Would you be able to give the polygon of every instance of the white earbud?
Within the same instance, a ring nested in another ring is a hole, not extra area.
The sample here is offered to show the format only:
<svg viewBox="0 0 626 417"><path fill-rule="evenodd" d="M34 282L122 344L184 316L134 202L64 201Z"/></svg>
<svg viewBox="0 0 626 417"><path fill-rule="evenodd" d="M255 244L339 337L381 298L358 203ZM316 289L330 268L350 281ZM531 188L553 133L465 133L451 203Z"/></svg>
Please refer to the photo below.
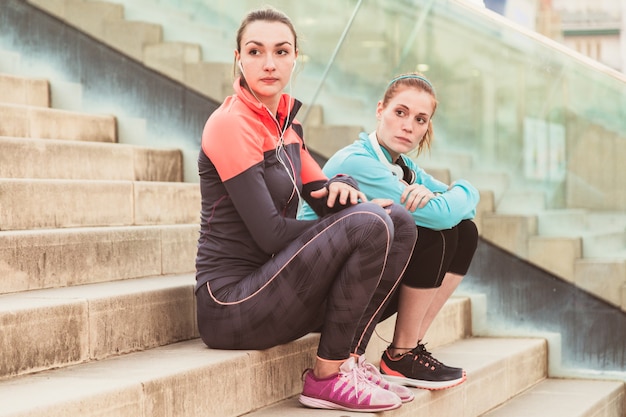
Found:
<svg viewBox="0 0 626 417"><path fill-rule="evenodd" d="M293 65L292 71L295 70L297 62L298 61L294 60Z"/></svg>
<svg viewBox="0 0 626 417"><path fill-rule="evenodd" d="M244 71L243 66L241 61L238 61L238 65L243 75Z"/></svg>

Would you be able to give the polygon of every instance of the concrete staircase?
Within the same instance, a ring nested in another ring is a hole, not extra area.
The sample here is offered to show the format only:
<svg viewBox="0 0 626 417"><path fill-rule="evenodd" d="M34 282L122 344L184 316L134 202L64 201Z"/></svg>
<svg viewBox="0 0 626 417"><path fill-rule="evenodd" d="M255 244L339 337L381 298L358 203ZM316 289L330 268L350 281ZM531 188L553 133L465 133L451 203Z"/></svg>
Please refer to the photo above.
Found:
<svg viewBox="0 0 626 417"><path fill-rule="evenodd" d="M481 189L481 201L476 219L480 233L483 238L626 311L626 232L624 216L592 210L548 210L544 192L517 188L512 192L511 178L503 172L480 172L474 168L472 156L457 154L449 156L437 149L435 153L436 161L428 160L421 163L443 181L450 182L460 175L470 180ZM185 12L162 2L150 5L143 0L113 0L109 2L88 0L28 0L30 2L149 67L211 98L221 100L232 92L232 33L225 34L223 27L200 24ZM316 104L311 110L304 127L308 146L325 157L351 142L371 119L370 113L358 100L337 95L325 97L326 108ZM304 97L311 97L314 81L301 79L296 83ZM334 113L341 113L343 123L349 120L352 124L337 124L333 117ZM333 112L333 108L341 108L341 112ZM308 111L304 108L300 117Z"/></svg>
<svg viewBox="0 0 626 417"><path fill-rule="evenodd" d="M301 371L312 363L318 336L312 334L290 344L263 351L219 351L206 348L197 337L193 291L193 265L198 226L199 200L197 184L183 183L181 153L176 149L155 149L117 143L116 115L96 115L50 108L54 81L4 75L0 76L0 270L4 279L0 284L0 416L181 416L307 415L347 416L355 413L311 410L300 407L296 399L301 387ZM416 391L416 400L384 415L401 416L423 412L430 415L583 416L622 417L626 414L624 382L550 378L548 368L553 357L544 338L484 338L472 330L480 319L480 300L459 296L450 300L428 334L428 346L439 359L466 368L469 380L457 388L439 392ZM375 363L391 337L392 319L380 324L366 354Z"/></svg>
<svg viewBox="0 0 626 417"><path fill-rule="evenodd" d="M49 81L1 75L0 115L2 134L0 248L3 279L0 288L0 399L0 416L165 416L320 415L321 411L305 409L297 403L302 370L311 365L319 335L311 334L290 344L263 351L222 351L208 349L197 337L193 288L193 273L199 204L197 184L180 182L182 165L178 150L150 149L116 143L115 115L94 115L49 109ZM626 396L623 382L551 379L548 375L547 341L539 338L480 338L472 334L472 299L460 296L450 299L428 335L429 346L441 360L465 366L469 380L461 386L441 392L416 391L416 400L386 415L401 416L424 412L433 415L510 415L508 409L536 407L538 416L547 409L554 416L624 416ZM392 319L380 324L366 354L376 363L392 334ZM565 403L576 412L560 413ZM24 157L36 155L32 163L24 164ZM323 414L343 416L351 414L330 411ZM544 395L551 390L559 395Z"/></svg>

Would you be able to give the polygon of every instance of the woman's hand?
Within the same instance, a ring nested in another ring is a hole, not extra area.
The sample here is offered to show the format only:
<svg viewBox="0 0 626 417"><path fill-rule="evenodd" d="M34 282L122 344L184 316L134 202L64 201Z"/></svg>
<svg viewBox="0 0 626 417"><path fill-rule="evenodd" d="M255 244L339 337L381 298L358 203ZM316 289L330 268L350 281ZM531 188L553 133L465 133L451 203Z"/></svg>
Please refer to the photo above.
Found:
<svg viewBox="0 0 626 417"><path fill-rule="evenodd" d="M346 205L349 201L351 205L356 205L359 201L363 202L367 201L365 194L345 183L336 181L329 184L328 189L324 187L318 190L311 192L311 196L315 198L323 198L328 196L327 202L327 206L332 208L337 201L342 205Z"/></svg>
<svg viewBox="0 0 626 417"><path fill-rule="evenodd" d="M376 198L371 200L371 202L376 204L385 209L388 214L391 213L391 208L387 208L393 204L393 200L392 199L380 198Z"/></svg>
<svg viewBox="0 0 626 417"><path fill-rule="evenodd" d="M402 204L404 204L407 209L412 212L418 208L422 208L436 195L423 185L419 184L413 184L405 188L400 200Z"/></svg>

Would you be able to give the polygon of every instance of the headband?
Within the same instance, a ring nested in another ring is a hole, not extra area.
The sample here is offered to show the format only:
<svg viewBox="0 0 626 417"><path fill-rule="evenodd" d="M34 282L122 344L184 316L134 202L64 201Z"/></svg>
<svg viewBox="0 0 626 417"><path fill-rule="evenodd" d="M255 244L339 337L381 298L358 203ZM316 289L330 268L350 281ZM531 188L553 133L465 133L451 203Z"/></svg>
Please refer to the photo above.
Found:
<svg viewBox="0 0 626 417"><path fill-rule="evenodd" d="M422 81L426 83L430 88L434 90L434 88L430 82L429 80L422 76L415 74L405 74L407 75L402 75L392 79L389 83L387 88L388 88L393 84L398 81L404 79L417 79Z"/></svg>

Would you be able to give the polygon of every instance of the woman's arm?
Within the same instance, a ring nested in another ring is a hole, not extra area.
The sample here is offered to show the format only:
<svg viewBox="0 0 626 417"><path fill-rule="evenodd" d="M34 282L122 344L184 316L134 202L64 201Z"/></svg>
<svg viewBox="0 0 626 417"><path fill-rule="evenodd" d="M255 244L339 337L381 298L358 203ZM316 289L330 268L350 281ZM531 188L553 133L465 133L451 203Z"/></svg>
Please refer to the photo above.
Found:
<svg viewBox="0 0 626 417"><path fill-rule="evenodd" d="M435 179L424 171L414 166L411 168L417 168L417 181L429 188L434 193L439 193L423 207L414 209L411 213L417 225L437 230L448 229L458 224L461 220L473 218L479 198L479 192L465 180L457 181L449 190L447 185ZM324 174L329 175L341 171L355 178L360 188L369 199L378 198L388 198L403 206L402 197L407 185L397 177L392 174L387 167L371 157L359 154L353 154L338 160L330 159L324 168Z"/></svg>

